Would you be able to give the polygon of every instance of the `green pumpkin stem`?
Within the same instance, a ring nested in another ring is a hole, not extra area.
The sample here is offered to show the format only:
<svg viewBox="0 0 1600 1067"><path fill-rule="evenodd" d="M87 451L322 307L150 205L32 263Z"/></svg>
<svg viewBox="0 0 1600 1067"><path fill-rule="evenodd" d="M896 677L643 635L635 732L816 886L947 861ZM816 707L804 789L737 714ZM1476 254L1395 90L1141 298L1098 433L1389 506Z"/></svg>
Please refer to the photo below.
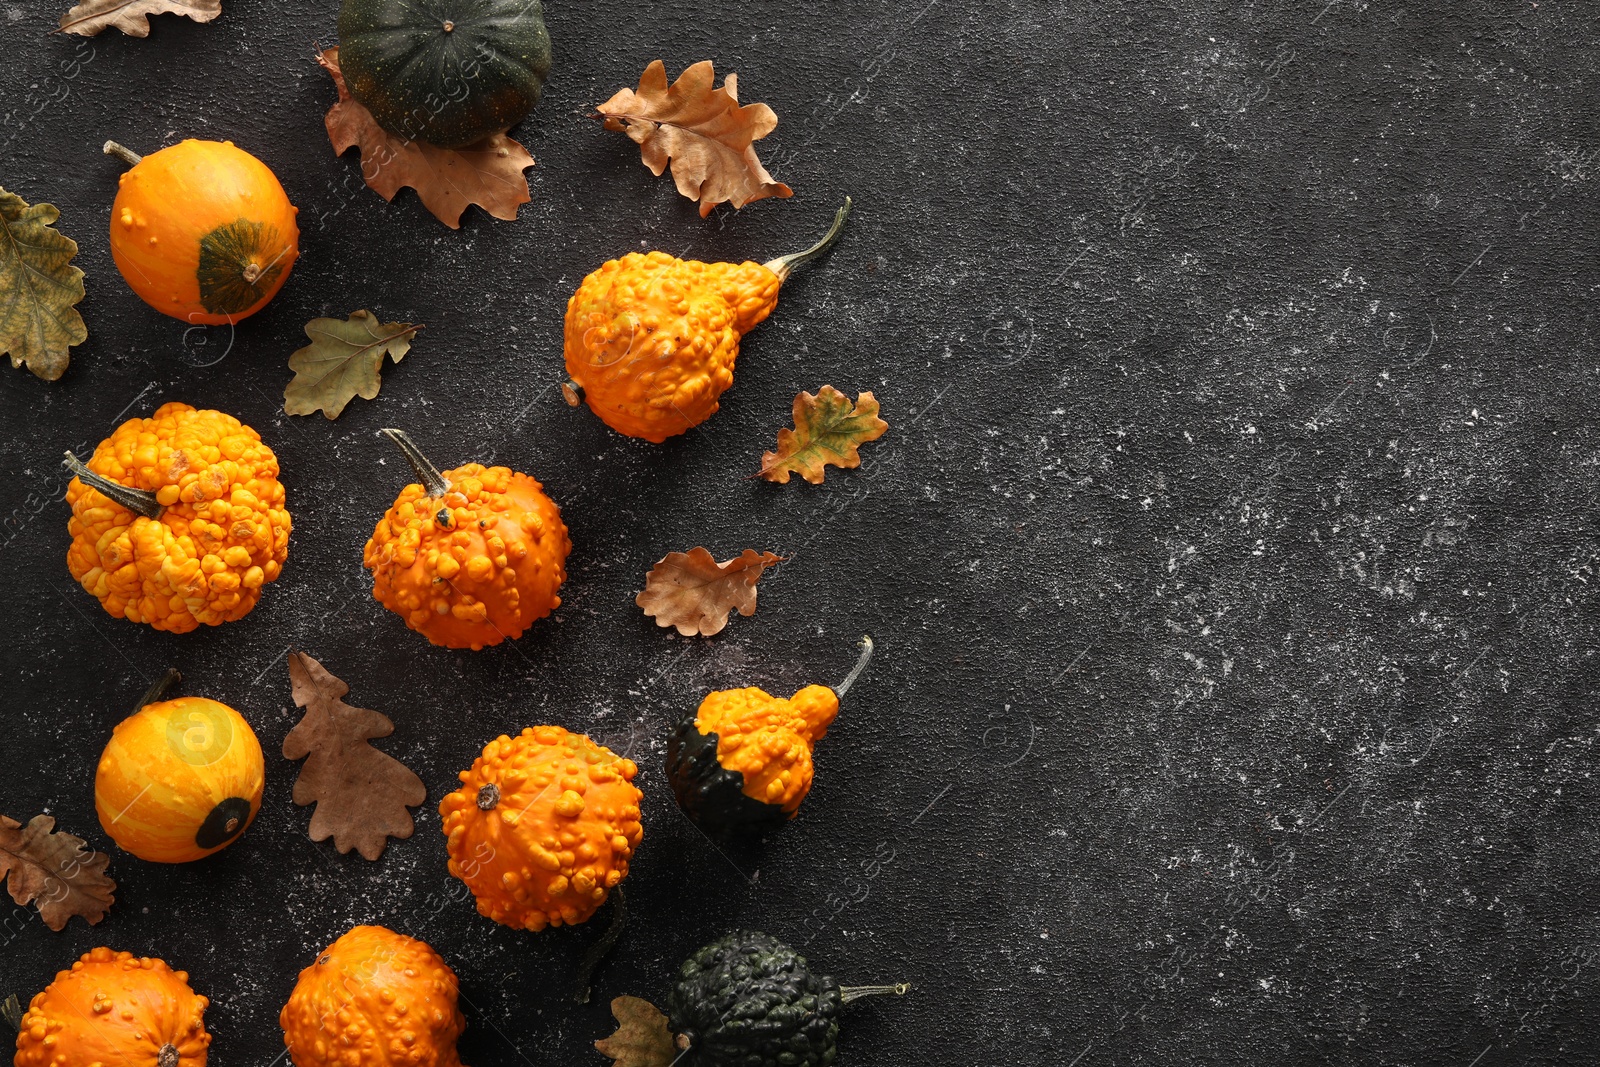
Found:
<svg viewBox="0 0 1600 1067"><path fill-rule="evenodd" d="M864 670L872 657L874 649L874 644L870 635L863 635L859 644L862 651L856 663L842 682L833 689L837 697L842 698Z"/></svg>
<svg viewBox="0 0 1600 1067"><path fill-rule="evenodd" d="M7 996L3 1003L0 1003L0 1017L16 1031L20 1032L22 1018L24 1013L18 997L14 993Z"/></svg>
<svg viewBox="0 0 1600 1067"><path fill-rule="evenodd" d="M840 987L841 1004L847 1004L854 1000L873 995L891 994L899 996L904 995L911 990L911 983L897 983L888 985Z"/></svg>
<svg viewBox="0 0 1600 1067"><path fill-rule="evenodd" d="M107 155L113 155L117 157L130 167L136 166L141 162L143 157L120 144L114 141L108 140L103 144L103 153Z"/></svg>
<svg viewBox="0 0 1600 1067"><path fill-rule="evenodd" d="M820 241L802 252L782 256L766 263L766 267L778 275L780 282L785 281L794 268L804 264L826 252L836 241L851 210L854 201L847 195L844 204L838 211L830 228Z"/></svg>
<svg viewBox="0 0 1600 1067"><path fill-rule="evenodd" d="M380 431L388 436L402 451L410 463L419 481L430 498L441 498L450 492L449 483L412 440L403 430L392 428L384 428Z"/></svg>
<svg viewBox="0 0 1600 1067"><path fill-rule="evenodd" d="M162 699L169 688L182 680L181 673L175 668L168 668L147 690L135 706L132 713L136 713L148 705Z"/></svg>
<svg viewBox="0 0 1600 1067"><path fill-rule="evenodd" d="M117 483L91 470L76 457L71 451L67 451L63 462L79 480L126 509L152 520L159 519L164 509L159 503L154 493Z"/></svg>
<svg viewBox="0 0 1600 1067"><path fill-rule="evenodd" d="M589 950L581 961L575 987L575 999L579 1004L589 1003L593 974L618 941L626 925L628 916L625 895L619 884L610 893L615 902L612 920L604 934Z"/></svg>

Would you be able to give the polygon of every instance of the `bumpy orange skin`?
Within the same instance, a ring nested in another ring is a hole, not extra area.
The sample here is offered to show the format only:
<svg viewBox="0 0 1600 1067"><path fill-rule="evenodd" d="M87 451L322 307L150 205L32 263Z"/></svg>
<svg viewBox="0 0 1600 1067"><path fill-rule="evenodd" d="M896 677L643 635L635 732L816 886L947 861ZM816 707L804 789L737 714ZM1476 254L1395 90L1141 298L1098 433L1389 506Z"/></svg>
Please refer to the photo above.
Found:
<svg viewBox="0 0 1600 1067"><path fill-rule="evenodd" d="M154 309L193 324L219 324L240 321L262 308L285 283L298 253L297 213L271 169L231 143L189 139L151 154L121 176L111 215L110 242L115 264L134 292Z"/></svg>
<svg viewBox="0 0 1600 1067"><path fill-rule="evenodd" d="M343 935L302 972L279 1018L290 1059L296 1067L462 1067L455 1046L467 1023L457 1006L458 984L455 973L428 944L378 926L362 925Z"/></svg>
<svg viewBox="0 0 1600 1067"><path fill-rule="evenodd" d="M101 947L88 952L34 997L22 1019L13 1065L23 1067L158 1067L163 1047L170 1044L177 1053L177 1067L204 1067L211 1038L202 1023L209 1000L192 992L185 972L172 970L162 960L143 958Z"/></svg>
<svg viewBox="0 0 1600 1067"><path fill-rule="evenodd" d="M740 772L744 778L743 793L755 800L784 809L792 818L813 784L814 772L812 753L815 741L823 737L839 711L839 700L832 688L811 684L787 699L775 697L756 687L713 692L703 700L697 712L696 726L701 734L718 734L717 762L727 770Z"/></svg>
<svg viewBox="0 0 1600 1067"><path fill-rule="evenodd" d="M443 474L452 489L442 498L429 497L421 484L409 484L377 525L364 550L364 566L374 572L374 597L436 645L477 650L519 637L531 623L550 614L562 603L557 591L566 578L564 564L572 546L558 508L534 478L502 467L486 468L476 462Z"/></svg>
<svg viewBox="0 0 1600 1067"><path fill-rule="evenodd" d="M661 252L631 254L608 262L586 277L568 304L564 330L566 371L583 389L588 405L608 426L626 435L657 443L700 424L718 410L720 395L731 386L741 337L765 319L776 305L782 280L775 272L757 263L709 263L681 260Z"/></svg>
<svg viewBox="0 0 1600 1067"><path fill-rule="evenodd" d="M628 864L642 837L639 806L643 794L631 784L638 767L585 737L554 726L538 726L513 739L503 735L489 744L471 768L460 775L463 787L445 797L439 807L448 841L449 871L472 889L480 913L506 926L534 930L587 921L628 873ZM479 806L480 794L491 784L500 794L488 811Z"/></svg>
<svg viewBox="0 0 1600 1067"><path fill-rule="evenodd" d="M73 513L68 526L72 539L66 559L72 576L114 616L178 634L239 619L254 609L264 584L276 580L286 559L291 523L275 455L254 430L222 412L169 402L148 419L130 419L98 446L87 467L115 482L154 492L166 509L157 520L134 514L73 478L65 495Z"/></svg>

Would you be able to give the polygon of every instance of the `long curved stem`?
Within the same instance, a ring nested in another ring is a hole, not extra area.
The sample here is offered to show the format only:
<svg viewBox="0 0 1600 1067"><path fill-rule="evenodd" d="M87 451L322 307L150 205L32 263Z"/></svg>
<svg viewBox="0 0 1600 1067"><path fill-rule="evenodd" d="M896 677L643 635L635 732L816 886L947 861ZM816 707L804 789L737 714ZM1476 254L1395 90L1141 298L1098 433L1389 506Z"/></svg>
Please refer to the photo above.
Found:
<svg viewBox="0 0 1600 1067"><path fill-rule="evenodd" d="M872 638L868 635L863 635L859 644L862 651L856 663L844 680L833 689L837 697L843 697L866 667L872 656L875 647Z"/></svg>
<svg viewBox="0 0 1600 1067"><path fill-rule="evenodd" d="M904 995L912 988L910 983L898 983L887 985L841 987L841 1004L847 1004L854 1000L873 995L891 994L899 996Z"/></svg>
<svg viewBox="0 0 1600 1067"><path fill-rule="evenodd" d="M168 668L160 678L150 686L133 709L134 714L148 705L161 699L170 687L182 680L181 673L175 668Z"/></svg>
<svg viewBox="0 0 1600 1067"><path fill-rule="evenodd" d="M627 923L628 917L625 894L620 884L610 892L615 904L612 920L604 934L589 950L581 961L575 987L575 999L578 1003L585 1004L589 1003L593 974L613 948L620 937Z"/></svg>
<svg viewBox="0 0 1600 1067"><path fill-rule="evenodd" d="M402 450L430 498L441 498L449 492L449 484L437 469L403 430L392 428L384 428L380 431L388 436Z"/></svg>
<svg viewBox="0 0 1600 1067"><path fill-rule="evenodd" d="M103 146L103 153L107 155L113 155L117 157L130 167L138 165L142 160L142 156L114 141L108 139Z"/></svg>
<svg viewBox="0 0 1600 1067"><path fill-rule="evenodd" d="M117 483L91 470L71 452L67 451L63 462L79 480L128 510L152 520L158 519L164 510L154 493Z"/></svg>
<svg viewBox="0 0 1600 1067"><path fill-rule="evenodd" d="M804 251L782 256L766 263L766 267L778 275L780 282L785 281L794 268L804 264L826 252L836 241L852 208L853 200L847 195L844 204L838 211L830 228L820 241Z"/></svg>

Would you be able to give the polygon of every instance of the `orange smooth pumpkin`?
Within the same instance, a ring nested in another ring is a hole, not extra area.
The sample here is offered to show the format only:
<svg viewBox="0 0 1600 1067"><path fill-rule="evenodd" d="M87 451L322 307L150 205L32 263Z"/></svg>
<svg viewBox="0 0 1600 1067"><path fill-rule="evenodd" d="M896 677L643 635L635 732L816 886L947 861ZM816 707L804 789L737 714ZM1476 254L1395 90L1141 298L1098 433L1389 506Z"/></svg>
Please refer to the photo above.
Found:
<svg viewBox="0 0 1600 1067"><path fill-rule="evenodd" d="M297 213L271 169L255 157L230 143L189 139L141 158L111 141L105 150L133 164L121 177L111 214L110 243L115 264L133 291L155 309L186 322L213 325L240 321L260 310L283 285L298 254Z"/></svg>

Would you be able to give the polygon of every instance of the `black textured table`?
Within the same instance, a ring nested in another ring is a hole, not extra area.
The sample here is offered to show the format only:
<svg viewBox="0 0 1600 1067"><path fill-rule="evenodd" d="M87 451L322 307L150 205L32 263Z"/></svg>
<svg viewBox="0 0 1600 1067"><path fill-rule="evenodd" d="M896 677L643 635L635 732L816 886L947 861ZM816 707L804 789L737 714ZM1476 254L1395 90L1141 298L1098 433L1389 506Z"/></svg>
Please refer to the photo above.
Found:
<svg viewBox="0 0 1600 1067"><path fill-rule="evenodd" d="M0 989L28 996L94 944L166 958L210 998L215 1063L265 1065L283 1049L276 1018L300 967L353 923L376 922L430 941L461 975L467 1064L597 1064L612 995L661 996L678 960L741 924L779 935L842 980L910 979L912 995L851 1006L841 1048L847 1064L1550 1063L1592 1059L1597 1012L1595 907L1596 387L1596 21L1574 4L1299 2L554 4L555 68L543 104L517 133L539 160L517 222L470 212L459 233L440 226L408 191L386 205L328 145L322 120L335 94L312 49L335 41L335 4L227 2L214 24L159 17L149 39L46 37L58 10L22 0L4 10L0 186L62 209L61 230L80 242L90 337L58 384L5 374L0 496L6 697L0 811L22 820L43 810L112 855L119 900L103 923L52 933L25 908L5 909ZM227 410L258 429L280 456L296 526L284 575L245 621L178 637L110 618L68 576L61 454L170 399ZM481 919L448 876L436 805L487 740L544 721L582 731L640 761L646 835L627 884L633 920L583 1008L569 1001L574 971L601 924L528 935ZM848 192L858 208L832 258L794 279L772 319L748 338L720 415L664 447L621 438L559 397L561 315L574 286L601 261L643 247L704 259L761 259L808 244ZM473 655L432 648L371 599L360 549L409 473L376 428L404 425L442 465L491 460L536 474L560 504L575 543L562 609L519 641ZM272 165L302 213L302 256L284 292L242 326L190 332L138 302L113 269L105 238L119 164L99 153L107 137L146 152L186 136L232 140ZM94 763L110 729L165 667L249 717L269 754L265 808L241 842L203 863L161 868L115 852L92 811ZM880 651L818 752L819 780L799 820L758 849L717 851L676 810L661 772L667 726L711 689L753 684L783 692L842 676L864 631ZM306 649L397 723L384 748L417 770L430 790L414 835L373 863L309 841L279 746L294 721L284 653ZM797 195L705 219L590 112L659 56L672 72L707 57L782 119L761 155ZM287 359L309 318L362 309L428 325L409 357L336 422L281 414ZM669 636L631 602L656 558L703 542L724 559L749 546L789 557L762 582L760 609L711 640ZM874 390L892 430L822 486L750 481L798 389Z"/></svg>

